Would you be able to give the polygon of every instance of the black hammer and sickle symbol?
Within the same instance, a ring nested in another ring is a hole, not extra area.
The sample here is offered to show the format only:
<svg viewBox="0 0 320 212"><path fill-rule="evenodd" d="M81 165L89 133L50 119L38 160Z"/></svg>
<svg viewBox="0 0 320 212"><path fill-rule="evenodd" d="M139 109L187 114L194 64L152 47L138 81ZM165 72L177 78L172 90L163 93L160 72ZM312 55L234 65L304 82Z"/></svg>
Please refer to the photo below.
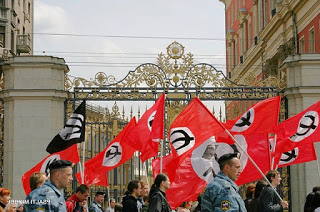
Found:
<svg viewBox="0 0 320 212"><path fill-rule="evenodd" d="M173 131L170 136L171 136L176 133L180 133L184 135L184 137L180 137L176 139L173 142L172 140L172 144L173 144L179 141L184 141L184 144L177 148L176 149L177 152L178 150L183 148L189 145L192 140L194 140L194 137L190 137L184 130L175 130L177 131Z"/></svg>
<svg viewBox="0 0 320 212"><path fill-rule="evenodd" d="M246 119L245 117L241 117L241 119L239 119L243 122L239 123L236 123L235 126L240 127L246 126L250 126L251 125L251 121L250 123L249 121L251 117L251 114L249 110L246 114Z"/></svg>

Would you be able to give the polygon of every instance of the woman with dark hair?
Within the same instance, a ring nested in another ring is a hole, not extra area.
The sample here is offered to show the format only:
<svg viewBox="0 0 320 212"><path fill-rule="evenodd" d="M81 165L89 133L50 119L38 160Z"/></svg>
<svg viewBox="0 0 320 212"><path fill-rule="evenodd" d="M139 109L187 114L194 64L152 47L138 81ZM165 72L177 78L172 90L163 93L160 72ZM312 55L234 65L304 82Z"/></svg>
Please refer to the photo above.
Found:
<svg viewBox="0 0 320 212"><path fill-rule="evenodd" d="M165 192L170 186L170 181L166 174L161 173L156 176L154 183L151 187L150 193L149 196L149 212L171 212L172 210L170 206L167 201Z"/></svg>
<svg viewBox="0 0 320 212"><path fill-rule="evenodd" d="M258 181L255 187L254 196L254 198L250 203L247 211L250 212L259 212L259 201L260 195L263 189L268 185L266 181L262 180L259 180L261 181Z"/></svg>
<svg viewBox="0 0 320 212"><path fill-rule="evenodd" d="M11 194L10 190L9 190L5 188L1 188L0 191L0 212L6 211L4 209L9 202L11 198L10 194Z"/></svg>

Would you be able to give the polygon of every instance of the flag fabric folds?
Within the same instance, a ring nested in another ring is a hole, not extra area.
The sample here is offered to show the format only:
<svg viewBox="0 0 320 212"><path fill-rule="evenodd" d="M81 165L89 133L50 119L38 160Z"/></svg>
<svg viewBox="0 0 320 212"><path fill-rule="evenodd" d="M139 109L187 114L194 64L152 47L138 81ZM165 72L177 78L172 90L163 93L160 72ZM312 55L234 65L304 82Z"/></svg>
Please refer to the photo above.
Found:
<svg viewBox="0 0 320 212"><path fill-rule="evenodd" d="M265 134L236 135L235 137L238 142L244 147L249 155L254 161L259 168L260 168L263 174L271 170L270 155L270 146L268 140L268 134L264 133ZM238 150L241 154L240 160L242 160L241 167L242 171L239 177L236 182L237 185L242 185L259 179L263 177L257 169L253 164L241 150Z"/></svg>
<svg viewBox="0 0 320 212"><path fill-rule="evenodd" d="M292 117L284 121L275 127L274 126L274 131L277 136L276 151L281 152L287 152L292 150L296 147L310 143L320 141L320 135L319 120L320 104L320 100L318 102L312 105L303 111Z"/></svg>
<svg viewBox="0 0 320 212"><path fill-rule="evenodd" d="M308 144L296 147L292 150L287 152L279 152L277 150L274 154L275 159L275 163L274 167L280 168L283 167L301 163L309 162L315 160L317 160L316 152L315 151L314 144L312 143L308 143Z"/></svg>
<svg viewBox="0 0 320 212"><path fill-rule="evenodd" d="M229 120L223 125L228 129L229 129L232 134L240 134L263 133L272 133L273 127L277 125L278 121L280 106L281 96L276 96L278 97L269 98L259 102L254 105L248 110L243 114L237 118L233 120Z"/></svg>
<svg viewBox="0 0 320 212"><path fill-rule="evenodd" d="M140 158L142 162L150 158L158 155L159 141L164 138L164 114L165 94L162 94L159 98L151 108L145 112L137 124L131 131L127 138L126 142L141 153Z"/></svg>
<svg viewBox="0 0 320 212"><path fill-rule="evenodd" d="M222 155L229 153L239 152L241 153L240 160L242 172L236 182L239 186L253 181L263 177L253 164L238 146L234 144L222 143L215 142L214 136L212 136L191 152L184 159L179 166L171 165L178 160L173 158L170 155L165 157L163 161L164 170L168 175L172 183L170 187L166 192L168 201L171 206L175 208L185 201L195 200L209 182L213 180L220 171L218 160ZM264 173L270 170L270 154L267 134L252 134L248 135L235 135L235 138L245 151L254 159L256 163ZM159 168L159 161L153 163L153 168L156 169L154 176Z"/></svg>
<svg viewBox="0 0 320 212"><path fill-rule="evenodd" d="M216 135L220 133L226 129L222 125L213 115L200 100L199 98L195 97L181 113L177 117L172 124L169 131L170 135L170 142L172 153L174 158L178 158L182 162L187 155L204 142L211 137ZM233 144L233 141L229 142Z"/></svg>
<svg viewBox="0 0 320 212"><path fill-rule="evenodd" d="M77 108L70 117L64 127L52 140L47 147L46 150L48 153L52 154L63 150L66 149L74 144L83 142L84 141L85 131L85 101L83 101Z"/></svg>
<svg viewBox="0 0 320 212"><path fill-rule="evenodd" d="M49 155L40 162L38 164L28 171L23 175L21 180L22 180L23 187L25 191L26 195L28 195L31 191L29 183L30 176L35 172L45 172L48 177L49 172L49 168L48 168L51 163L57 160L68 160L74 163L79 163L80 159L79 157L77 145L73 145L67 149L59 152L54 153L50 155Z"/></svg>
<svg viewBox="0 0 320 212"><path fill-rule="evenodd" d="M130 130L136 125L136 121L135 116L126 126L115 138L103 151L99 153L94 157L85 163L84 180L84 184L89 186L93 185L108 186L107 171L111 170L119 166L129 160L133 155L136 150L126 143L125 141ZM76 177L81 184L81 174L77 172Z"/></svg>

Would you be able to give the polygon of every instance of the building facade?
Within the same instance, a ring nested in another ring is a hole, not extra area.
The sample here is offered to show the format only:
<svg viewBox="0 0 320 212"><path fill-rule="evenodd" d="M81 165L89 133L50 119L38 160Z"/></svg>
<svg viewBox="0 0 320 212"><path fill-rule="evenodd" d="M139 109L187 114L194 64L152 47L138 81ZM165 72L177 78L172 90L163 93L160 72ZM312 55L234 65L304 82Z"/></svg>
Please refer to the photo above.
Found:
<svg viewBox="0 0 320 212"><path fill-rule="evenodd" d="M33 23L34 17L33 12L34 8L34 4L33 0L0 0L0 54L2 55L5 49L5 54L16 55L31 55L33 52Z"/></svg>
<svg viewBox="0 0 320 212"><path fill-rule="evenodd" d="M288 117L295 115L320 99L320 89L319 84L320 76L319 72L320 66L320 2L316 0L302 1L294 0L220 0L225 4L226 28L226 36L227 74L230 79L241 84L247 84L246 79L251 78L259 80L273 80L284 85L284 96L288 102ZM291 198L290 200L292 211L303 211L303 206L306 196L312 189L312 187L319 185L319 177L316 162L310 162L305 164L295 165L290 167L290 177L291 183L290 190ZM233 101L227 103L226 111L230 119L239 114L234 114L234 111L245 112L243 111L255 102L239 102ZM318 155L320 150L316 143Z"/></svg>

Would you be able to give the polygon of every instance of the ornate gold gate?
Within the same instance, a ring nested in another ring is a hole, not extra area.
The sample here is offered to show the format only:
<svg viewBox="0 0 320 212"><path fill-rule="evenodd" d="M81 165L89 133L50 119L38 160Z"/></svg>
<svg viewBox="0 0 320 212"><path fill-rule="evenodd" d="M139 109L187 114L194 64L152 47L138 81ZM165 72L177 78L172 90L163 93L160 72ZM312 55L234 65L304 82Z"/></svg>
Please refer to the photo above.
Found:
<svg viewBox="0 0 320 212"><path fill-rule="evenodd" d="M75 101L86 99L88 101L110 101L114 102L124 101L132 103L136 101L155 101L162 93L166 93L166 128L168 128L176 117L193 98L197 95L202 101L215 104L215 101L227 101L232 107L224 118L220 107L218 118L221 122L227 118L234 118L247 108L240 107L242 101L257 101L275 96L282 95L282 91L285 86L285 78L279 79L274 77L270 77L263 81L257 79L254 74L249 74L245 81L246 85L238 84L229 80L222 72L217 70L214 66L206 63L195 64L193 58L193 54L184 52L184 47L177 42L173 42L167 48L166 54L162 53L158 54L157 62L141 64L134 71L130 71L124 79L117 81L114 76L108 76L105 72L100 72L96 74L94 79L89 81L83 78L72 78L66 74L66 89L70 91L67 103L67 115L73 111ZM86 158L89 159L106 147L109 142L117 135L133 115L132 108L129 116L125 116L125 109L120 110L115 102L110 112L107 108L95 107L87 108L87 118L86 137L87 147ZM136 169L142 170L137 154L134 159L108 174L110 182L110 190L111 196L120 197L124 194L125 187L130 179L142 177L141 172L137 177ZM288 168L283 168L282 172L283 180L282 192L287 200L289 193L288 172ZM286 115L285 102L283 101L281 105L281 114L280 121L284 120ZM166 138L164 148L165 153L169 151L169 146ZM148 169L148 176L152 178L150 166ZM137 116L140 117L140 109ZM104 189L98 187L94 189Z"/></svg>

